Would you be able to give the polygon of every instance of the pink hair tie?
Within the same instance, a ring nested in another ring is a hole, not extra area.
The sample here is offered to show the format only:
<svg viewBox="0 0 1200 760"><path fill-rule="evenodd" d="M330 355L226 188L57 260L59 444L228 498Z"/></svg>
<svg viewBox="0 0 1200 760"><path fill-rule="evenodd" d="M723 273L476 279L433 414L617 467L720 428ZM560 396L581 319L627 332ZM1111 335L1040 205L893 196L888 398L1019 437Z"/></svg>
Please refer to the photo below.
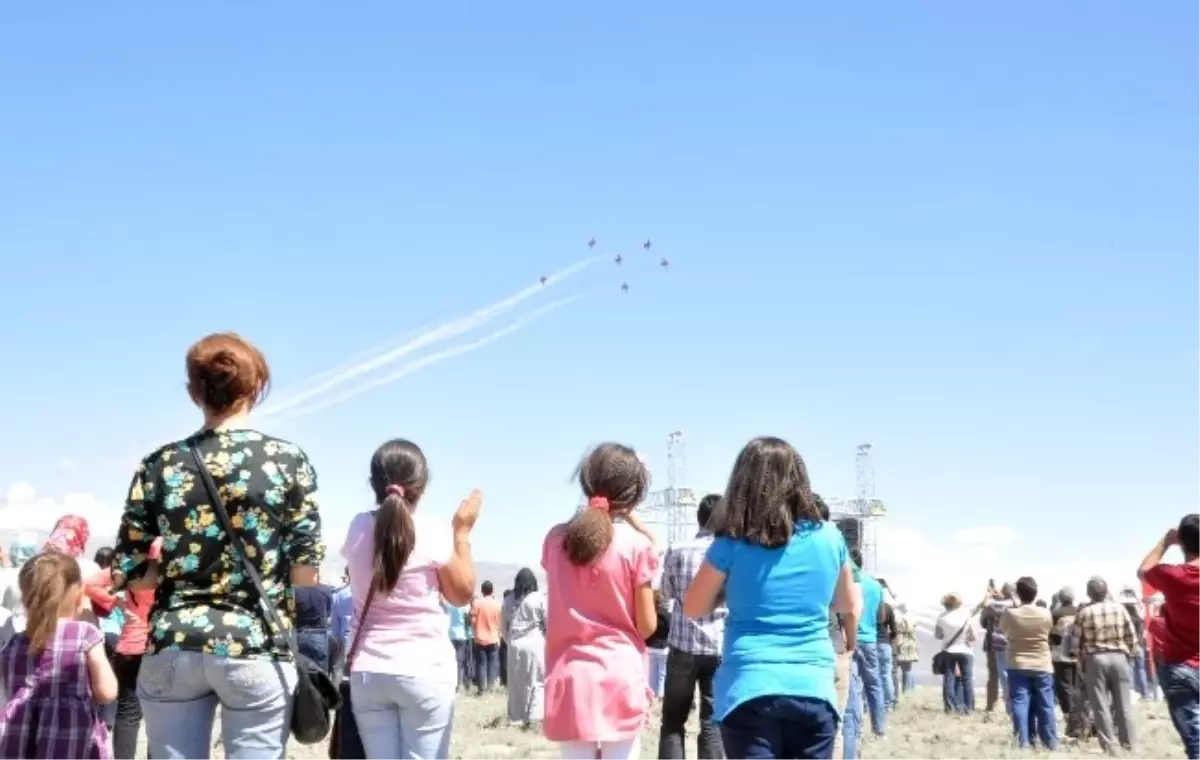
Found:
<svg viewBox="0 0 1200 760"><path fill-rule="evenodd" d="M393 484L387 486L385 490L385 494L391 496L396 496L402 499L405 497L405 488L401 485Z"/></svg>
<svg viewBox="0 0 1200 760"><path fill-rule="evenodd" d="M610 505L609 500L605 497L601 496L595 496L590 498L588 504L589 508L597 509L608 512Z"/></svg>

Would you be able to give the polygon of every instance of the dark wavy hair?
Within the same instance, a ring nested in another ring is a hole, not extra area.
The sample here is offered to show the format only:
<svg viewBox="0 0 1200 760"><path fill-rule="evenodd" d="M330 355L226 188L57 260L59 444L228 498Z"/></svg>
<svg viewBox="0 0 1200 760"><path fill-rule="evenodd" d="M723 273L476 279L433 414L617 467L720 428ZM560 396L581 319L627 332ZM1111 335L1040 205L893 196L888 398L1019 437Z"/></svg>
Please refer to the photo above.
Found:
<svg viewBox="0 0 1200 760"><path fill-rule="evenodd" d="M721 509L717 511L718 523L714 532L718 535L741 540L768 548L782 547L790 541L796 525L805 521L819 522L823 518L814 502L806 466L799 453L784 440L773 437L760 437L752 440L739 453L727 486Z"/></svg>
<svg viewBox="0 0 1200 760"><path fill-rule="evenodd" d="M525 598L528 594L538 590L538 584L536 576L530 568L522 568L516 575L511 593L514 601L518 602Z"/></svg>

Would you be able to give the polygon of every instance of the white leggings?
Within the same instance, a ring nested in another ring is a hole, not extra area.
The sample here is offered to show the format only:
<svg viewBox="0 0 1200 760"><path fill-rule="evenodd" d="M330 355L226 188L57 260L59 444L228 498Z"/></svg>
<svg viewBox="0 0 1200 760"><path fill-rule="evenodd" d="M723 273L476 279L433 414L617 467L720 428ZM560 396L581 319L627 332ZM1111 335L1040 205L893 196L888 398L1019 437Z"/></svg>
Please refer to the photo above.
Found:
<svg viewBox="0 0 1200 760"><path fill-rule="evenodd" d="M605 742L564 742L559 744L563 760L619 760L637 760L640 756L640 743L641 739L640 735L625 740Z"/></svg>

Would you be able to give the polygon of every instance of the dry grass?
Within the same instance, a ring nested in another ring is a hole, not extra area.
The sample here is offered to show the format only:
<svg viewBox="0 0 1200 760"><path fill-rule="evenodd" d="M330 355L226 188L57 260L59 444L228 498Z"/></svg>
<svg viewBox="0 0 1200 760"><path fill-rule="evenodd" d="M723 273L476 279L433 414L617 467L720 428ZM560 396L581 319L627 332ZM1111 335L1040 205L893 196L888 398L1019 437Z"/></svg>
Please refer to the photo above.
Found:
<svg viewBox="0 0 1200 760"><path fill-rule="evenodd" d="M1057 753L1021 752L1011 741L1011 725L1005 717L988 721L981 712L967 718L952 718L941 711L940 690L924 688L902 702L896 713L890 716L888 737L882 741L867 736L859 748L863 758L1015 758L1043 757L1088 758L1103 756L1095 740L1083 743L1065 742ZM559 754L555 745L537 734L507 724L504 697L496 694L484 697L461 696L457 704L452 746L452 758L558 758ZM1137 757L1167 758L1184 757L1182 747L1166 713L1165 705L1161 702L1139 704ZM659 717L656 709L648 725L642 748L642 758L657 758ZM322 745L308 747L292 744L287 757L308 760L327 757L327 748ZM697 718L693 715L688 734L689 757L694 757Z"/></svg>

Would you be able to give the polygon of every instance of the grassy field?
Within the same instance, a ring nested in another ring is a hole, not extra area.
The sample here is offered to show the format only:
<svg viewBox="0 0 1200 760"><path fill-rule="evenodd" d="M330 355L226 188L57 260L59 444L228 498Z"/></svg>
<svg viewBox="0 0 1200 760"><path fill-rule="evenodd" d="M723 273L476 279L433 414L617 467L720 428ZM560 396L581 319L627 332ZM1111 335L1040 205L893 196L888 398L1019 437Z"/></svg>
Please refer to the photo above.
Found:
<svg viewBox="0 0 1200 760"><path fill-rule="evenodd" d="M1011 742L1011 725L1006 717L988 721L982 713L963 718L951 718L942 712L939 690L924 687L902 703L890 718L888 735L884 741L866 737L860 747L860 756L866 758L1013 758L1043 757L1086 758L1103 757L1097 742L1065 742L1056 753L1022 752ZM537 733L507 725L504 698L497 694L484 697L463 696L458 700L452 743L452 758L559 758L557 747ZM1138 744L1133 757L1182 758L1184 753L1162 703L1141 703L1139 707ZM642 758L657 758L659 717L655 711L647 728L642 748ZM327 748L322 745L308 747L292 745L287 757L308 760L327 757ZM688 757L694 757L696 721L694 714L688 737Z"/></svg>

